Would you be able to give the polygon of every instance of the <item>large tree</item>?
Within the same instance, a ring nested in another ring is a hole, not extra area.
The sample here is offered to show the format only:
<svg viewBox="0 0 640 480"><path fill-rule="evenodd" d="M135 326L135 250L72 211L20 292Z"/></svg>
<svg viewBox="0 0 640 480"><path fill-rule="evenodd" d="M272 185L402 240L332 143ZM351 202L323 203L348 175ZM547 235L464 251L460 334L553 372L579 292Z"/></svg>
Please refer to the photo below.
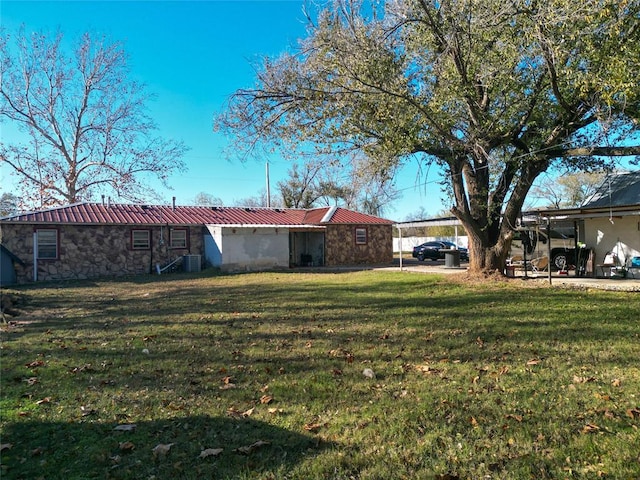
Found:
<svg viewBox="0 0 640 480"><path fill-rule="evenodd" d="M531 191L531 195L537 199L547 203L543 206L549 208L566 208L579 207L590 197L594 194L605 178L606 174L603 172L579 172L575 173L568 173L551 176L546 175L539 177Z"/></svg>
<svg viewBox="0 0 640 480"><path fill-rule="evenodd" d="M640 89L637 78L640 61L639 0L511 0L390 0L378 7L355 0L338 0L310 22L308 35L297 52L266 60L258 71L256 87L235 92L217 125L237 137L239 145L251 149L261 143L291 151L301 150L315 154L362 152L379 175L393 175L397 167L413 157L441 166L453 198L452 212L463 224L470 239L471 270L498 270L504 263L516 220L533 181L552 165L565 163L575 167L604 161L594 155L639 154L640 147L613 148L638 132Z"/></svg>
<svg viewBox="0 0 640 480"><path fill-rule="evenodd" d="M156 127L147 114L146 103L150 98L144 86L130 79L126 53L121 44L94 38L86 34L79 39L72 53L68 53L61 33L52 36L38 33L26 35L22 29L15 37L4 31L0 39L0 121L10 122L23 132L24 138L3 138L0 148L0 161L10 166L17 173L23 202L37 207L88 200L101 193L128 200L141 201L154 194L147 181L156 177L165 185L170 173L186 168L181 158L187 148L181 143L155 136Z"/></svg>
<svg viewBox="0 0 640 480"><path fill-rule="evenodd" d="M289 177L277 183L285 207L302 208L308 208L324 205L337 205L375 215L382 215L392 201L398 198L398 194L390 177L377 175L370 167L370 163L361 158L352 158L350 166L346 167L344 162L331 161L327 162L317 161L307 161L301 169L296 162L289 171Z"/></svg>

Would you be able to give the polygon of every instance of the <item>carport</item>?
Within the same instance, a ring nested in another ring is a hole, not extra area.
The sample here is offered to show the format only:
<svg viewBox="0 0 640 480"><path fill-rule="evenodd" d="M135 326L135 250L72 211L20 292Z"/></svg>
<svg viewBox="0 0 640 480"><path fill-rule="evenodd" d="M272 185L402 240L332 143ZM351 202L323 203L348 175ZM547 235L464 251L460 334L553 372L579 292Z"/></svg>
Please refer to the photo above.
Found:
<svg viewBox="0 0 640 480"><path fill-rule="evenodd" d="M407 230L413 228L438 227L454 227L455 235L455 243L458 244L459 228L463 226L460 221L455 217L447 217L443 218L440 218L424 220L395 223L394 227L398 229L399 235L399 266L400 270L403 270L403 252L402 248L403 230Z"/></svg>

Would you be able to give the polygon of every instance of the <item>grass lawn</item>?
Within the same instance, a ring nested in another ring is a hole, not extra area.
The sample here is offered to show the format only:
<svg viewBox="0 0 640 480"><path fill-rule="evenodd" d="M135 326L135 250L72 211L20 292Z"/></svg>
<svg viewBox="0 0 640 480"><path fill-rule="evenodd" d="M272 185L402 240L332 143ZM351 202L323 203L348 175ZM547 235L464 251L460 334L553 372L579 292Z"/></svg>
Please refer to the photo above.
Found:
<svg viewBox="0 0 640 480"><path fill-rule="evenodd" d="M222 276L181 274L114 281L76 282L25 287L3 292L17 296L20 315L2 329L1 372L1 479L450 479L640 478L640 297L637 293L558 289L515 282L470 283L449 276L367 271L343 273L268 273Z"/></svg>

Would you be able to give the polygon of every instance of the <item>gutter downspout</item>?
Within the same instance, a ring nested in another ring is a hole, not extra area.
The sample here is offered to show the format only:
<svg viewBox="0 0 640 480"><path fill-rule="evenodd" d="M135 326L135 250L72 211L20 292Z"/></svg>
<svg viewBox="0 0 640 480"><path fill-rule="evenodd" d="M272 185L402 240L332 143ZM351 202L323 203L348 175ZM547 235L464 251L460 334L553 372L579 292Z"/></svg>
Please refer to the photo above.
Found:
<svg viewBox="0 0 640 480"><path fill-rule="evenodd" d="M38 268L37 247L37 231L34 230L33 235L33 262L34 266L33 267L33 280L35 283L38 279L38 275L37 272Z"/></svg>

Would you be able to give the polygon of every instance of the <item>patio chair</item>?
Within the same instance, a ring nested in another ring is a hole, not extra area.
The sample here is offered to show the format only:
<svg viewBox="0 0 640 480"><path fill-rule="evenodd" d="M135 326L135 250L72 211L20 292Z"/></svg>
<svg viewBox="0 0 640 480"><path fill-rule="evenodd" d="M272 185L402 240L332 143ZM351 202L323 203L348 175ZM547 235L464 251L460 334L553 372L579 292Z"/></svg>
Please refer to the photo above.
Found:
<svg viewBox="0 0 640 480"><path fill-rule="evenodd" d="M616 253L610 251L605 254L603 262L601 264L597 264L597 268L599 268L601 273L601 277L611 276L613 272L616 272L621 266L619 259ZM608 269L609 275L606 274Z"/></svg>
<svg viewBox="0 0 640 480"><path fill-rule="evenodd" d="M535 258L530 261L531 268L533 273L539 273L547 271L549 267L549 258L546 256Z"/></svg>

